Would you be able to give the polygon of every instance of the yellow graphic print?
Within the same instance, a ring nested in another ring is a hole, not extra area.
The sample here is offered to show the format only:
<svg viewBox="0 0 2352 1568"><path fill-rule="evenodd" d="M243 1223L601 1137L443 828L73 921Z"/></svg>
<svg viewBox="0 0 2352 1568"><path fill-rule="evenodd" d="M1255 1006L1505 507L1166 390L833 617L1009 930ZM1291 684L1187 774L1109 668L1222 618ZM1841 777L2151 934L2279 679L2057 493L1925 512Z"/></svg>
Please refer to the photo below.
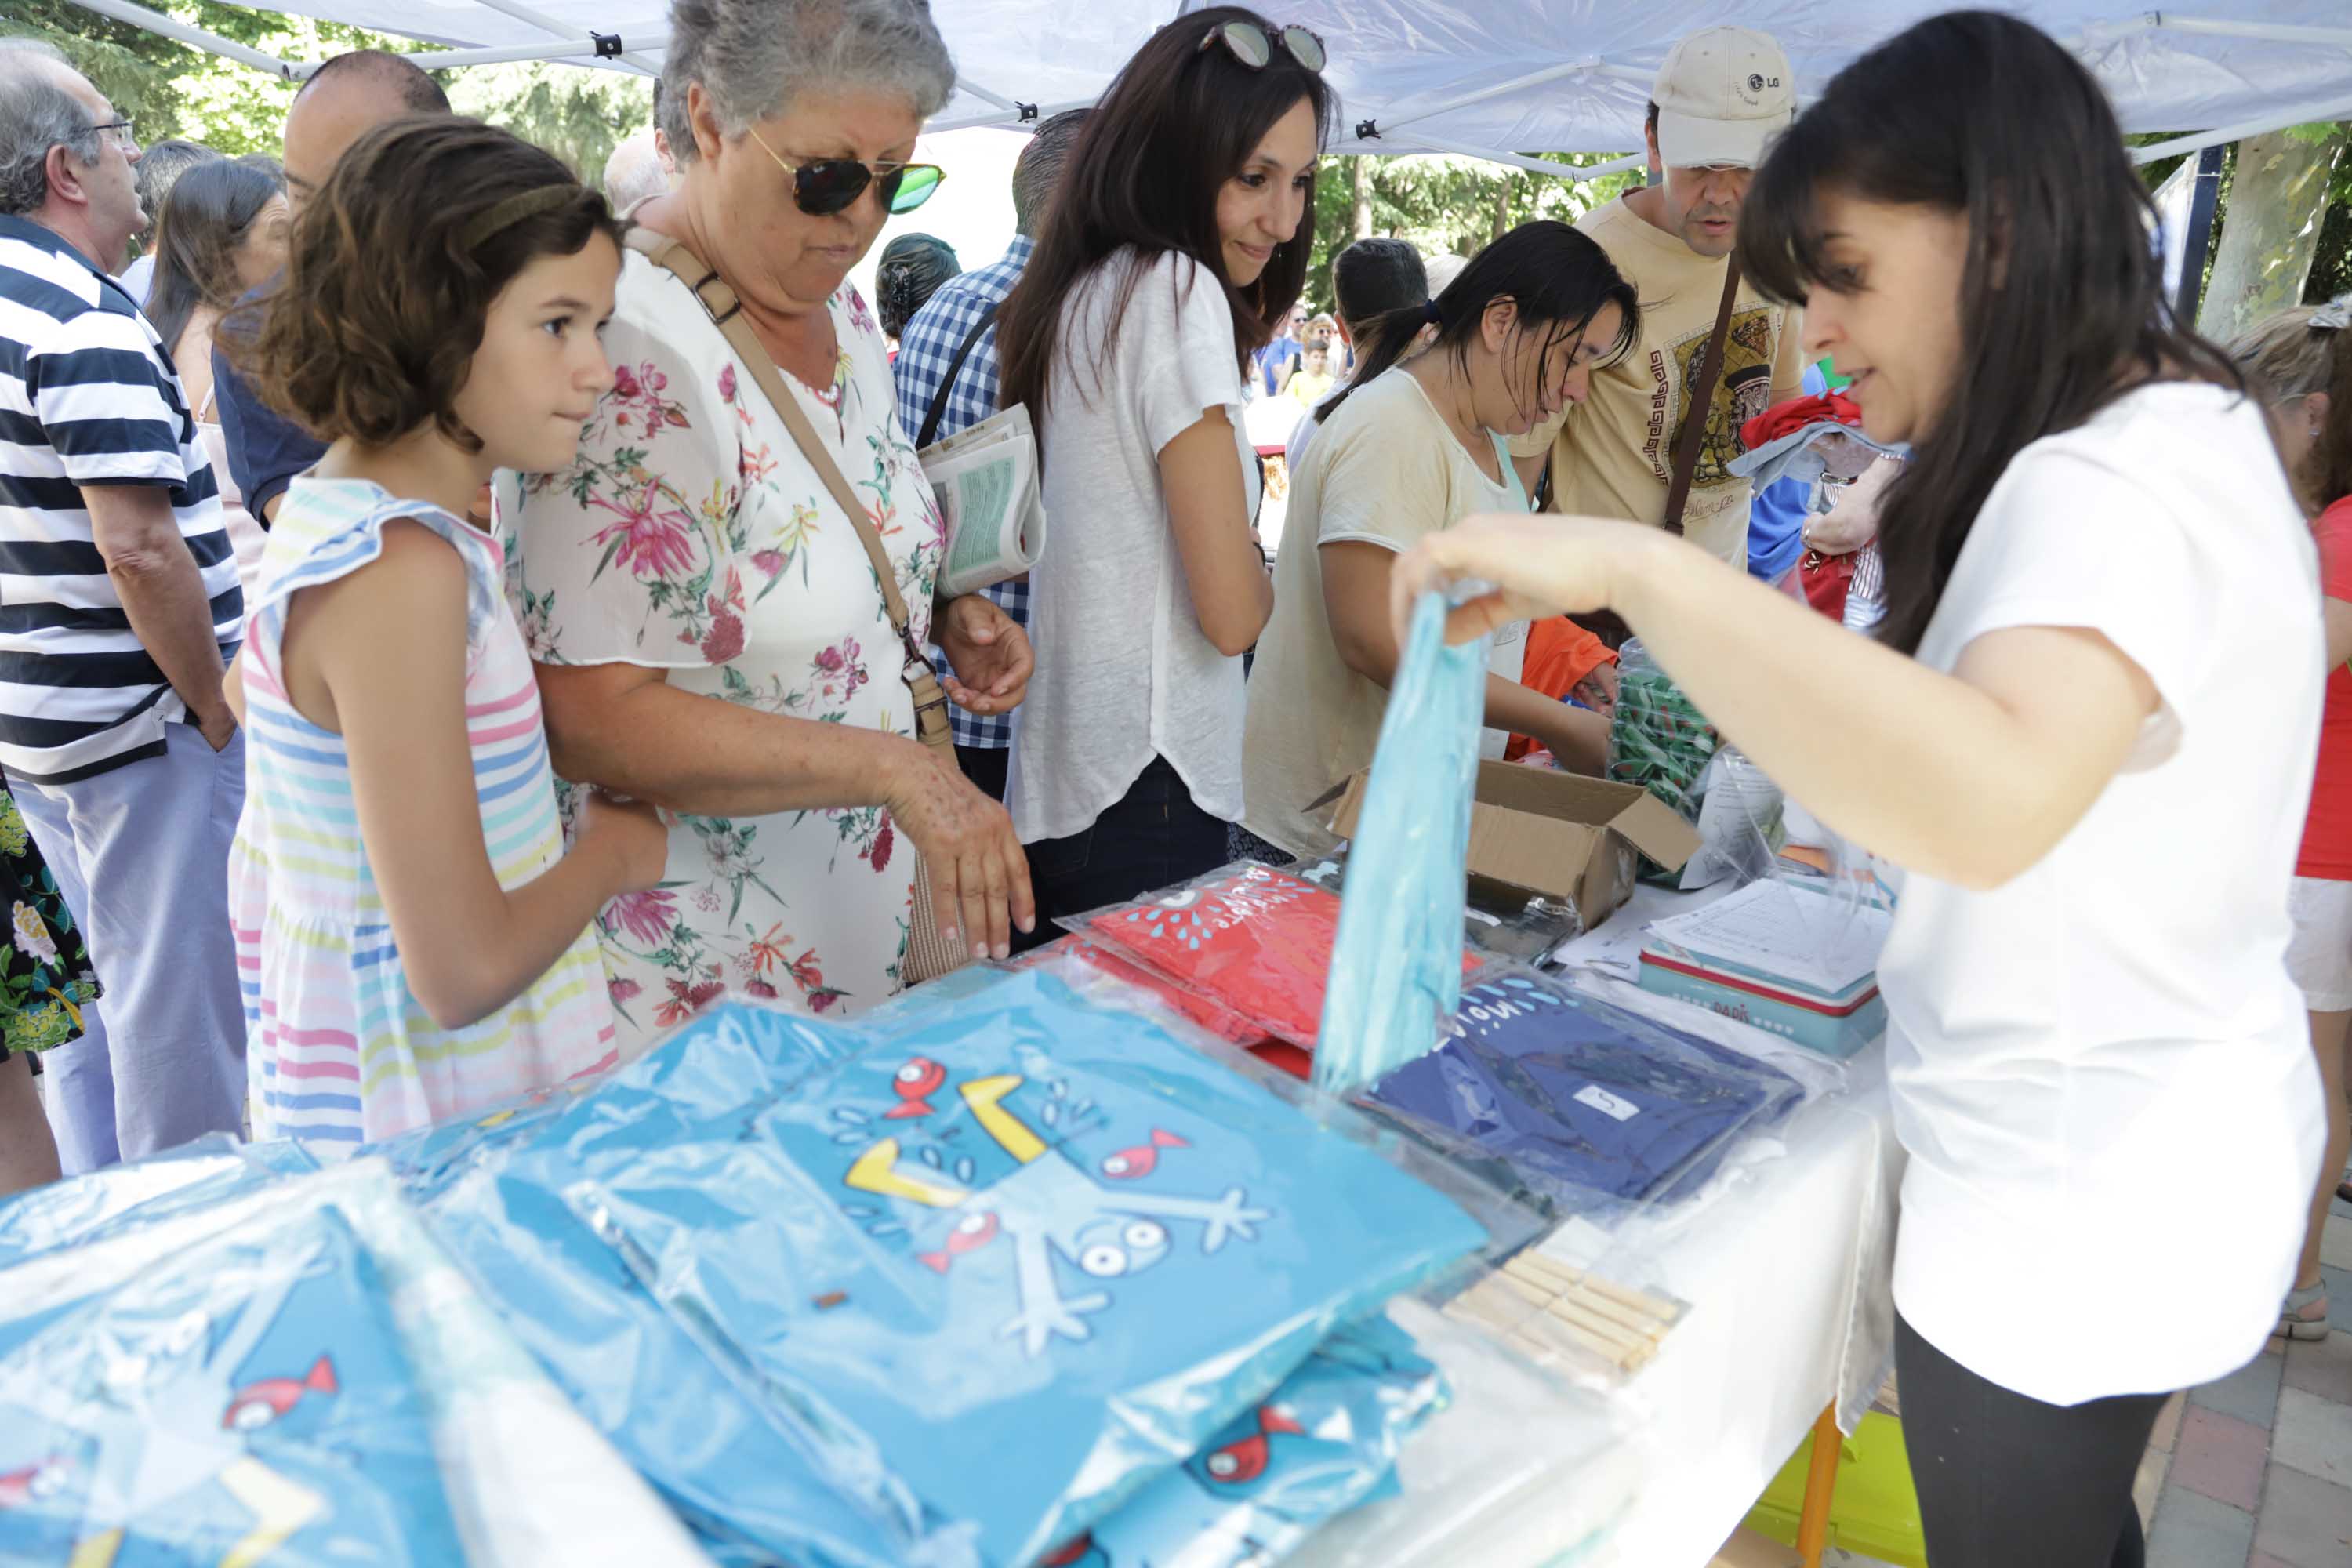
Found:
<svg viewBox="0 0 2352 1568"><path fill-rule="evenodd" d="M1713 394L1693 481L1694 491L1735 482L1726 466L1743 450L1737 433L1746 421L1765 411L1769 404L1774 345L1774 310L1759 308L1735 313L1726 342L1723 367ZM1661 455L1660 479L1670 479L1673 460L1689 410L1690 395L1714 323L1672 344L1675 387L1675 438Z"/></svg>

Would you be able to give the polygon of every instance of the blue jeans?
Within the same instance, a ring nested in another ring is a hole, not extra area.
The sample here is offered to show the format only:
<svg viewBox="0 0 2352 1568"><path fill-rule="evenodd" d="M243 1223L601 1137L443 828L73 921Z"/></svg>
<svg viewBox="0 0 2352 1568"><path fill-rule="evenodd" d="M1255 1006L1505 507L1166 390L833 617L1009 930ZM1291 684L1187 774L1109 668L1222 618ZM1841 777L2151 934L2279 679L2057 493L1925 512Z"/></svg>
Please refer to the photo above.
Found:
<svg viewBox="0 0 2352 1568"><path fill-rule="evenodd" d="M1063 934L1055 921L1071 918L1212 871L1227 863L1227 824L1197 806L1173 765L1156 756L1122 799L1105 810L1089 828L1065 838L1039 841L1026 847L1038 912L1037 931L1026 939L1013 933L1016 952L1037 947Z"/></svg>
<svg viewBox="0 0 2352 1568"><path fill-rule="evenodd" d="M62 785L13 782L15 799L68 905L79 919L105 996L85 1011L85 1037L44 1053L48 1114L66 1175L169 1149L211 1131L240 1131L245 1097L245 1020L227 908L227 859L245 795L243 735L216 754L193 725L168 724L165 754Z"/></svg>

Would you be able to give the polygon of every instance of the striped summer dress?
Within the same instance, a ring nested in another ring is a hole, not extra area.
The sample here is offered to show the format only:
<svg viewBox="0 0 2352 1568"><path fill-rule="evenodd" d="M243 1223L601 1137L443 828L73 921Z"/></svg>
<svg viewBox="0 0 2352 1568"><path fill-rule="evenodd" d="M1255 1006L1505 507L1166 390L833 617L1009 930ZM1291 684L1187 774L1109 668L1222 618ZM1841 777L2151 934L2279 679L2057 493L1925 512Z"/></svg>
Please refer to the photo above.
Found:
<svg viewBox="0 0 2352 1568"><path fill-rule="evenodd" d="M256 1137L295 1136L326 1157L614 1063L615 1037L593 926L512 1005L471 1026L447 1031L435 1024L410 991L357 822L343 740L300 717L286 697L278 659L287 606L295 591L332 582L378 557L384 523L405 517L441 534L466 561L468 583L467 710L483 834L502 887L523 886L557 863L564 848L531 662L501 589L502 551L488 538L431 503L401 500L371 482L296 479L272 529L254 600L243 677L247 706L247 794L231 862L231 910L247 1019L249 1093Z"/></svg>

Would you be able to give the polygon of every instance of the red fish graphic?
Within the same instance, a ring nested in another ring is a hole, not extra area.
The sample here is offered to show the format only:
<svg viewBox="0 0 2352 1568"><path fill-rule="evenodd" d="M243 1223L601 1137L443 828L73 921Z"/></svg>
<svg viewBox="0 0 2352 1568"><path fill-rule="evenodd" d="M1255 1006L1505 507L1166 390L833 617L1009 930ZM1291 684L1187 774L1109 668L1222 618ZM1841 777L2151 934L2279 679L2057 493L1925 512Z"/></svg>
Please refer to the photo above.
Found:
<svg viewBox="0 0 2352 1568"><path fill-rule="evenodd" d="M1099 1167L1104 1176L1113 1179L1130 1180L1149 1175L1156 1169L1160 1150L1191 1147L1185 1139L1157 1128L1151 1130L1148 1142L1114 1152L1102 1160Z"/></svg>
<svg viewBox="0 0 2352 1568"><path fill-rule="evenodd" d="M22 1509L53 1496L62 1489L70 1467L70 1460L64 1455L52 1455L48 1458L0 1476L0 1510Z"/></svg>
<svg viewBox="0 0 2352 1568"><path fill-rule="evenodd" d="M303 1378L277 1377L259 1380L236 1392L223 1416L223 1427L251 1431L267 1426L289 1413L308 1394L332 1395L341 1391L331 1357L322 1352Z"/></svg>
<svg viewBox="0 0 2352 1568"><path fill-rule="evenodd" d="M1258 1409L1259 1433L1236 1441L1208 1455L1202 1463L1209 1479L1221 1484L1238 1486L1255 1481L1265 1473L1269 1460L1269 1437L1276 1434L1305 1436L1304 1428L1293 1418L1271 1405Z"/></svg>
<svg viewBox="0 0 2352 1568"><path fill-rule="evenodd" d="M936 1272L945 1274L954 1258L983 1247L997 1236L1000 1227L994 1213L974 1213L959 1222L948 1237L943 1250L918 1254L918 1260Z"/></svg>
<svg viewBox="0 0 2352 1568"><path fill-rule="evenodd" d="M947 1070L943 1065L929 1058L918 1057L908 1060L896 1072L894 1087L903 1102L884 1113L886 1121L929 1116L935 1109L926 1098L941 1088L947 1079Z"/></svg>

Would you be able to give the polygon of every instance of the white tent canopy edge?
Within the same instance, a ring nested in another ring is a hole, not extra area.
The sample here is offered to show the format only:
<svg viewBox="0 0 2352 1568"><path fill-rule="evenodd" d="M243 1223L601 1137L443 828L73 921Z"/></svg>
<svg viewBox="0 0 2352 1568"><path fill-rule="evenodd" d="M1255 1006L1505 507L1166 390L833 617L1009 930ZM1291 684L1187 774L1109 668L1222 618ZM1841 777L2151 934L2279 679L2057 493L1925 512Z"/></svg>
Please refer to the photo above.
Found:
<svg viewBox="0 0 2352 1568"><path fill-rule="evenodd" d="M1696 27L1731 20L1773 33L1789 51L1802 92L1900 28L1946 7L1933 0L1885 0L1866 21L1839 0L1286 0L1283 20L1310 26L1327 40L1342 110L1335 153L1446 152L1575 180L1639 163L1636 157L1581 170L1528 158L1511 149L1609 153L1637 143L1651 78L1673 40ZM2135 154L2145 162L2307 121L2352 116L2352 27L2339 0L2207 0L2200 14L2116 9L2112 0L2042 0L2020 8L2073 48L2109 91L2126 132L2186 132ZM1204 8L1205 0L1091 0L1080 6L1046 6L1034 0L955 0L935 13L960 67L959 90L929 130L1013 127L1095 100L1127 57L1163 20ZM628 18L616 20L606 0L275 0L262 7L442 44L415 57L437 68L536 58L645 73L657 71L669 30L656 0L621 0ZM318 63L284 61L125 0L76 0L84 7L295 80Z"/></svg>

